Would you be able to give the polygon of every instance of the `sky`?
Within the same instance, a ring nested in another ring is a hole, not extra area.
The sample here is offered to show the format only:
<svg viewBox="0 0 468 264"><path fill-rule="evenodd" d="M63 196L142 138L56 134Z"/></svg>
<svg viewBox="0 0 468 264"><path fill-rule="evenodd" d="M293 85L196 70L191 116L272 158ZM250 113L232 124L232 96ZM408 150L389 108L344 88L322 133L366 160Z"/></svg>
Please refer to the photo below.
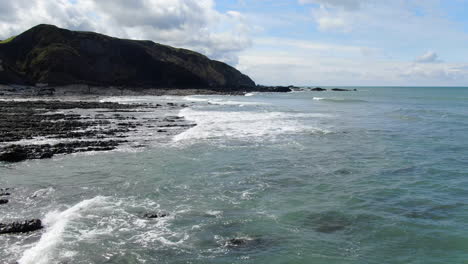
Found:
<svg viewBox="0 0 468 264"><path fill-rule="evenodd" d="M9 0L0 0L0 39L4 39L22 32L35 25L44 23L74 30L93 31L117 37L149 40L178 47L193 49L215 59L223 61L235 67L251 77L257 84L272 85L326 86L468 86L468 0L236 0Z"/></svg>

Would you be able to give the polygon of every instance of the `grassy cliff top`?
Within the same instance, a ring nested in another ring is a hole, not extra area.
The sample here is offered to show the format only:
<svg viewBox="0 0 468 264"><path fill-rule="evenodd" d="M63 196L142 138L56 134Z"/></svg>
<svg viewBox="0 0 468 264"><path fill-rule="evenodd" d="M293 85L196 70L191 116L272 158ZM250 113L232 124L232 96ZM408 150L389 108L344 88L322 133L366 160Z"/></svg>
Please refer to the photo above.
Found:
<svg viewBox="0 0 468 264"><path fill-rule="evenodd" d="M10 42L17 36L13 36L7 39L3 40L0 41L0 44L5 44Z"/></svg>

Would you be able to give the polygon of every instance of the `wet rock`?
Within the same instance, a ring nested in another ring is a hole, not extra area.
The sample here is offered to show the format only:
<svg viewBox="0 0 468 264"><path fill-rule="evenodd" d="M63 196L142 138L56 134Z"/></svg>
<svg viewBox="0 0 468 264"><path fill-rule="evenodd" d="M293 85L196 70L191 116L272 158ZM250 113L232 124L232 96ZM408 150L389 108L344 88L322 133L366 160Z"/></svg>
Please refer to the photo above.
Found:
<svg viewBox="0 0 468 264"><path fill-rule="evenodd" d="M230 248L255 248L263 246L265 246L263 240L258 238L234 238L227 240L224 242L224 246Z"/></svg>
<svg viewBox="0 0 468 264"><path fill-rule="evenodd" d="M240 246L244 245L248 243L248 240L239 238L234 238L229 240L225 243L228 245L233 246Z"/></svg>
<svg viewBox="0 0 468 264"><path fill-rule="evenodd" d="M180 106L174 103L168 103L167 106L142 104L122 104L106 102L84 101L43 101L39 100L31 101L3 101L0 105L0 144L0 162L19 162L29 159L47 159L59 154L68 154L89 151L108 151L127 141L123 140L107 140L111 138L123 138L128 137L127 133L140 130L142 126L152 127L166 133L165 126L178 133L185 125L183 118L178 116L157 117L143 122L132 116L123 116L123 112L142 112L142 107L144 110L161 107L172 108ZM21 145L13 144L7 145L3 143L19 141L25 139L30 140L37 138L72 139L74 140L53 145L47 144ZM75 109L102 111L94 116L100 120L90 118L95 115L88 113L84 115L74 113ZM109 111L113 114L103 114ZM98 109L106 109L104 111Z"/></svg>
<svg viewBox="0 0 468 264"><path fill-rule="evenodd" d="M4 153L0 156L0 161L13 162L19 162L28 159L43 159L50 158L57 154L69 154L78 152L91 151L107 151L115 149L119 144L126 142L121 140L108 140L106 141L76 141L60 143L53 145L46 144L40 145L26 145L22 146L18 145L14 145L8 146L3 149ZM10 153L21 153L21 157L15 159L7 155L8 158L1 158Z"/></svg>
<svg viewBox="0 0 468 264"><path fill-rule="evenodd" d="M258 85L255 90L255 91L264 92L279 92L283 93L290 92L299 87L291 86L266 86Z"/></svg>
<svg viewBox="0 0 468 264"><path fill-rule="evenodd" d="M0 196L7 196L12 195L8 192L0 192Z"/></svg>
<svg viewBox="0 0 468 264"><path fill-rule="evenodd" d="M19 162L27 159L27 154L25 151L25 150L20 147L16 147L12 148L8 151L0 155L0 161L11 162Z"/></svg>
<svg viewBox="0 0 468 264"><path fill-rule="evenodd" d="M151 219L167 217L170 214L163 212L159 212L155 213L146 213L142 216L145 218Z"/></svg>
<svg viewBox="0 0 468 264"><path fill-rule="evenodd" d="M41 154L39 158L39 159L43 159L52 158L54 154L50 152L45 152Z"/></svg>
<svg viewBox="0 0 468 264"><path fill-rule="evenodd" d="M314 87L316 88L312 88L311 91L327 91L327 89L319 87Z"/></svg>
<svg viewBox="0 0 468 264"><path fill-rule="evenodd" d="M15 233L23 233L35 231L43 228L41 220L37 219L32 219L34 220L28 220L21 222L17 222L6 224L0 223L0 234Z"/></svg>
<svg viewBox="0 0 468 264"><path fill-rule="evenodd" d="M0 205L5 204L7 204L9 201L10 200L4 199L0 199Z"/></svg>
<svg viewBox="0 0 468 264"><path fill-rule="evenodd" d="M351 89L353 90L349 89L335 88L331 89L333 91L357 91L357 89Z"/></svg>

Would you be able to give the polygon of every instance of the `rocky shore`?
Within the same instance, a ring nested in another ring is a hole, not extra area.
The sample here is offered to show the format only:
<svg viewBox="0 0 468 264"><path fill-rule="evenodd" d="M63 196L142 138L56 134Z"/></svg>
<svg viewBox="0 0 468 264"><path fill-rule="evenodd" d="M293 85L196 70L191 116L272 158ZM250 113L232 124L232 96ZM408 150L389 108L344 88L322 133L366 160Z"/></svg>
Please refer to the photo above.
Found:
<svg viewBox="0 0 468 264"><path fill-rule="evenodd" d="M29 159L41 159L50 158L58 154L69 154L78 152L97 151L107 151L115 149L120 145L135 143L128 139L130 134L138 133L144 130L149 130L163 136L176 134L196 124L187 123L183 118L173 115L168 115L170 110L175 111L187 106L183 104L168 103L162 104L122 104L110 102L86 101L42 100L5 100L0 102L0 162L18 162ZM141 118L142 113L146 114L152 113L151 117Z"/></svg>
<svg viewBox="0 0 468 264"><path fill-rule="evenodd" d="M148 141L153 140L165 140L195 125L176 115L178 111L188 105L169 102L163 102L156 104L124 104L112 102L100 102L95 99L89 100L52 99L54 100L15 98L8 97L0 100L0 163L6 163L19 162L31 159L47 159L55 156L81 152L113 150L124 144L130 147L144 147L144 136L148 137ZM32 219L5 223L0 223L0 234L32 232L44 228L40 219ZM3 187L0 191L0 206L8 206L11 189ZM143 218L158 218L165 217L168 213L146 213Z"/></svg>

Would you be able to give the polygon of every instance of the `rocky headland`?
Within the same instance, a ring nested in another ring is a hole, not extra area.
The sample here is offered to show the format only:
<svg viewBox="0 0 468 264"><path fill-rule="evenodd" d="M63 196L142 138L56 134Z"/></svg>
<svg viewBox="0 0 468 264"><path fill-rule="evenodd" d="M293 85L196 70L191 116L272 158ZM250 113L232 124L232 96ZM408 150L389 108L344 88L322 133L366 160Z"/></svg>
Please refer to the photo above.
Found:
<svg viewBox="0 0 468 264"><path fill-rule="evenodd" d="M173 93L176 89L180 94L211 93L236 94L255 91L265 92L290 91L289 89L261 86L257 86L251 78L225 63L213 60L196 52L142 40L120 39L92 32L73 31L50 25L38 25L18 35L0 43L0 85L0 95L20 94L34 95L92 94L121 95L144 94L155 95Z"/></svg>

